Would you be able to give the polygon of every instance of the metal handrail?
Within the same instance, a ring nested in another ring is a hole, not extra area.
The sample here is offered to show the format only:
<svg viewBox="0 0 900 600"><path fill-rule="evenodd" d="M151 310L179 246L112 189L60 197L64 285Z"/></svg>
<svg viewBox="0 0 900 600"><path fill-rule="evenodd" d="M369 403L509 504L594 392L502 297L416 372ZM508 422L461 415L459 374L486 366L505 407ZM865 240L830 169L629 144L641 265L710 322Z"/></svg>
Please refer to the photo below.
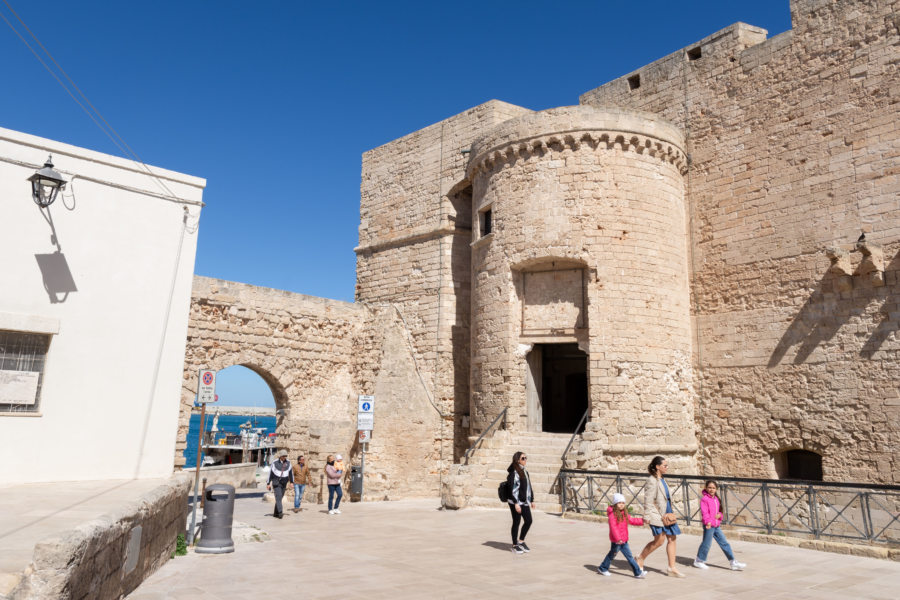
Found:
<svg viewBox="0 0 900 600"><path fill-rule="evenodd" d="M666 475L674 512L688 525L701 523L700 502L705 481L712 478L718 482L724 524L758 529L767 534L806 536L816 539L835 538L900 546L900 489L899 485L786 480L690 475ZM624 493L627 503L635 502L644 489L648 475L644 473L563 469L559 473L562 510L605 513L606 505L611 503L613 493Z"/></svg>
<svg viewBox="0 0 900 600"><path fill-rule="evenodd" d="M575 430L568 443L563 453L561 458L562 464L562 469L567 469L567 461L566 457L579 431L586 420L590 411L589 407L585 412L575 429Z"/></svg>
<svg viewBox="0 0 900 600"><path fill-rule="evenodd" d="M503 421L504 429L506 424L505 419L508 408L504 408L475 441L470 448L466 450L464 457L464 463L468 465L468 461L471 455L475 450L478 445L486 435L496 424L502 417Z"/></svg>

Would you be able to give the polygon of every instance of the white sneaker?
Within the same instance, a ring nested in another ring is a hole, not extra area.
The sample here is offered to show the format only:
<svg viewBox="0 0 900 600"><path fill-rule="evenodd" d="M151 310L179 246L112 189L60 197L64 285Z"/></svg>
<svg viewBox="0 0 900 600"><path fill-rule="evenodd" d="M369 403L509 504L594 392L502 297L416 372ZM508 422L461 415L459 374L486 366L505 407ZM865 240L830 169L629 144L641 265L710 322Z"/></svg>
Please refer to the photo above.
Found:
<svg viewBox="0 0 900 600"><path fill-rule="evenodd" d="M335 510L332 509L328 511L328 514L332 515L335 514Z"/></svg>
<svg viewBox="0 0 900 600"><path fill-rule="evenodd" d="M692 563L695 568L704 569L708 569L709 567L702 561L696 560Z"/></svg>
<svg viewBox="0 0 900 600"><path fill-rule="evenodd" d="M737 560L733 560L730 564L731 566L731 570L737 571L741 571L742 570L746 567L745 563L738 562Z"/></svg>
<svg viewBox="0 0 900 600"><path fill-rule="evenodd" d="M645 570L641 570L641 572L637 575L635 575L635 578L642 579L646 578L647 574L647 571Z"/></svg>
<svg viewBox="0 0 900 600"><path fill-rule="evenodd" d="M608 577L611 576L611 575L608 570L606 571L601 570L599 566L597 569L597 571L600 575Z"/></svg>
<svg viewBox="0 0 900 600"><path fill-rule="evenodd" d="M334 514L341 514L341 512L338 508L334 509Z"/></svg>

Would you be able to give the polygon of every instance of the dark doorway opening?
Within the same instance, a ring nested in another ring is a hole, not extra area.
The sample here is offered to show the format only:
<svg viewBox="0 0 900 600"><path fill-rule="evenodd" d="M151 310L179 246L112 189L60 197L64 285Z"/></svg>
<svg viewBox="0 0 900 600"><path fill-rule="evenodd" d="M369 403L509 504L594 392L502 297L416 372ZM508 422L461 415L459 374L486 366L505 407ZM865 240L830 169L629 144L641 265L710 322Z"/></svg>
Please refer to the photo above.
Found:
<svg viewBox="0 0 900 600"><path fill-rule="evenodd" d="M792 479L810 481L823 481L822 456L814 452L798 449L784 451L776 457L776 471L780 479Z"/></svg>
<svg viewBox="0 0 900 600"><path fill-rule="evenodd" d="M576 343L570 344L541 344L542 356L541 381L542 431L558 433L582 433L584 429L584 425L576 432L576 428L588 407L587 362L587 354L579 349Z"/></svg>

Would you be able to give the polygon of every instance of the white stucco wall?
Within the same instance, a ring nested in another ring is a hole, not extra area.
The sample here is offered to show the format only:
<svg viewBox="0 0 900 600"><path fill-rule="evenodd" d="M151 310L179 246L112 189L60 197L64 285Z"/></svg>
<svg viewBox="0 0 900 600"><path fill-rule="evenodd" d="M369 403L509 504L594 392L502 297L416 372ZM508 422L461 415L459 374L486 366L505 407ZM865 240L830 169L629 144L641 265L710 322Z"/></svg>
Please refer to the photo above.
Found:
<svg viewBox="0 0 900 600"><path fill-rule="evenodd" d="M0 413L0 484L45 481L160 477L170 474L176 433L190 297L204 179L150 167L169 190L131 161L0 128L0 330L53 332L45 367L38 415ZM32 200L27 179L52 153L56 169L71 181L64 195L49 208L60 248L51 242L51 227ZM35 255L53 253L60 249L78 290L51 300Z"/></svg>

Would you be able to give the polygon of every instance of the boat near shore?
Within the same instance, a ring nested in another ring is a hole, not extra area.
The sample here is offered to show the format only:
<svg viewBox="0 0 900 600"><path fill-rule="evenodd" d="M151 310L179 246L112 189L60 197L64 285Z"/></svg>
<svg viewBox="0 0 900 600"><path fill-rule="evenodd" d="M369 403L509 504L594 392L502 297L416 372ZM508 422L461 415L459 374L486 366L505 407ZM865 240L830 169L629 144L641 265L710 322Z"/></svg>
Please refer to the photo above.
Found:
<svg viewBox="0 0 900 600"><path fill-rule="evenodd" d="M205 432L202 439L201 448L204 455L203 466L207 466L255 462L259 468L267 468L273 459L276 447L276 434L268 432L266 428L256 427L249 421L241 425L239 433L217 430L218 415L216 415L210 430Z"/></svg>

